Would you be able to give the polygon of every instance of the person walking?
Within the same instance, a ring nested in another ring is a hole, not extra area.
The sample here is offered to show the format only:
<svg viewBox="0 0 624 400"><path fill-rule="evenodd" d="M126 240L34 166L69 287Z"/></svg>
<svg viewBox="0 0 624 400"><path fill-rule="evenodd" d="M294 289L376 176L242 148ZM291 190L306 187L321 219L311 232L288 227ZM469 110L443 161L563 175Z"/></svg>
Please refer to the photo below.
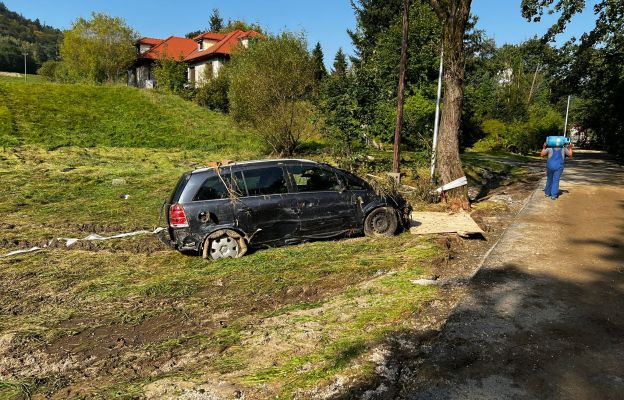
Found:
<svg viewBox="0 0 624 400"><path fill-rule="evenodd" d="M558 147L548 148L546 143L544 143L543 148L540 154L541 157L547 156L547 181L544 190L545 196L549 197L553 200L557 200L559 193L559 187L560 179L564 169L565 159L566 156L572 159L573 153L572 145L570 142L569 147Z"/></svg>

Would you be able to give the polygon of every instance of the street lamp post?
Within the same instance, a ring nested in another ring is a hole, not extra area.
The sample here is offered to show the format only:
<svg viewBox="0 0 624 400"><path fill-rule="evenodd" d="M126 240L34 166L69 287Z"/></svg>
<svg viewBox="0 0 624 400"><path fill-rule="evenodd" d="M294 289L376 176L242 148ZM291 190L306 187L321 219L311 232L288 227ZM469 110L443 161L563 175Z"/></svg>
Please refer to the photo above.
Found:
<svg viewBox="0 0 624 400"><path fill-rule="evenodd" d="M26 82L27 68L27 57L28 53L26 52L23 53L24 57L24 79Z"/></svg>

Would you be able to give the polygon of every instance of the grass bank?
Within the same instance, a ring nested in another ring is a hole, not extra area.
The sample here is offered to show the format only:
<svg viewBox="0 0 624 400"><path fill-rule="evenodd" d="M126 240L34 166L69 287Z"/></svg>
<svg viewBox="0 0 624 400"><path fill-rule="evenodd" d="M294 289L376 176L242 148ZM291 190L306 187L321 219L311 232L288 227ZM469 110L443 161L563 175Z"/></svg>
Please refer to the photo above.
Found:
<svg viewBox="0 0 624 400"><path fill-rule="evenodd" d="M94 146L201 150L209 152L228 151L260 151L261 145L254 134L236 127L229 117L198 106L177 96L146 90L117 86L49 83L38 81L25 82L16 78L0 77L0 146L31 144L44 146L49 149L67 146L94 147Z"/></svg>

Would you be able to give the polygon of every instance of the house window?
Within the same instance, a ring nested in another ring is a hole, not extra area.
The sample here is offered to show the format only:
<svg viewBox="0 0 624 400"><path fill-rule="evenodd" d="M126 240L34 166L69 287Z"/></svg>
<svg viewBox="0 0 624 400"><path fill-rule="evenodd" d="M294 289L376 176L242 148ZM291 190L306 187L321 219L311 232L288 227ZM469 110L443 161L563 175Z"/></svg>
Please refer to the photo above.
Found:
<svg viewBox="0 0 624 400"><path fill-rule="evenodd" d="M191 67L188 69L189 73L189 81L191 84L195 83L196 78L195 73L195 67Z"/></svg>
<svg viewBox="0 0 624 400"><path fill-rule="evenodd" d="M198 47L200 51L203 50L204 46L203 48L203 40L200 40L198 43Z"/></svg>

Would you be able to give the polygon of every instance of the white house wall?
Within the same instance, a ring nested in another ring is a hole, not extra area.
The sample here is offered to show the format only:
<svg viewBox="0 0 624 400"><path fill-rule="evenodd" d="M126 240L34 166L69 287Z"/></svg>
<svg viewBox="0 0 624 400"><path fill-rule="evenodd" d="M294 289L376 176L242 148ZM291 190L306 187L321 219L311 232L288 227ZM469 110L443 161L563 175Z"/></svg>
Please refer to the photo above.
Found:
<svg viewBox="0 0 624 400"><path fill-rule="evenodd" d="M217 77L219 73L219 71L222 65L223 64L221 60L213 60L212 63L212 75L213 77Z"/></svg>
<svg viewBox="0 0 624 400"><path fill-rule="evenodd" d="M195 68L195 80L196 84L200 84L206 82L207 78L206 73L208 67L208 71L211 71L211 75L207 76L217 77L220 69L223 64L223 60L219 59L215 59L211 60L203 60L196 63L190 64L190 66ZM188 75L190 80L190 69L189 67Z"/></svg>

